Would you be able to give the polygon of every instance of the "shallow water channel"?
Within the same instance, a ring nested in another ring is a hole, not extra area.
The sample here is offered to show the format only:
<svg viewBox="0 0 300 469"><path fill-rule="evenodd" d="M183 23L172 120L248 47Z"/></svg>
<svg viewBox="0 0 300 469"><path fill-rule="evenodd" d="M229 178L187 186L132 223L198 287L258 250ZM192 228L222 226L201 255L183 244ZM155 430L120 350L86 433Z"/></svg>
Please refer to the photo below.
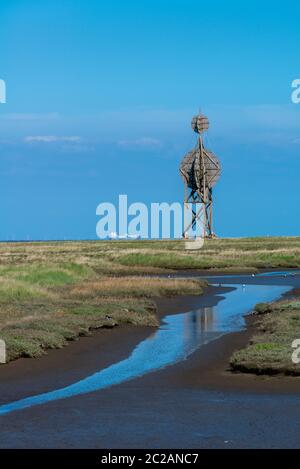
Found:
<svg viewBox="0 0 300 469"><path fill-rule="evenodd" d="M290 286L226 284L227 287L233 287L232 291L222 294L217 305L212 307L203 307L188 312L165 316L160 327L147 338L138 344L127 358L111 365L79 381L65 387L41 394L29 397L0 406L0 415L53 401L103 389L138 377L186 359L197 349L203 345L227 333L242 330L245 325L244 315L250 311L256 303L274 301L292 288Z"/></svg>

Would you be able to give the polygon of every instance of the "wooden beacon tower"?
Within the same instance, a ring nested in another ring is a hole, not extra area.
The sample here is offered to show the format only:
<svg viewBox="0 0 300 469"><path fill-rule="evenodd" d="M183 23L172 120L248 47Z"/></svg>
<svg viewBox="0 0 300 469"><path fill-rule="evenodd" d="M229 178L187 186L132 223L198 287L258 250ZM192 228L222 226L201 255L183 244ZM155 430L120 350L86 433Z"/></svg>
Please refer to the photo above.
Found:
<svg viewBox="0 0 300 469"><path fill-rule="evenodd" d="M213 229L213 204L212 189L220 177L221 171L220 163L218 159L212 152L204 148L202 136L203 132L207 131L209 127L209 122L206 116L200 114L192 118L191 127L199 135L196 147L185 156L181 162L180 171L184 181L185 190L184 205L186 210L191 203L192 209L192 218L189 224L184 227L183 237L188 240L190 228L195 229L197 222L203 229L203 238L211 238L215 236Z"/></svg>

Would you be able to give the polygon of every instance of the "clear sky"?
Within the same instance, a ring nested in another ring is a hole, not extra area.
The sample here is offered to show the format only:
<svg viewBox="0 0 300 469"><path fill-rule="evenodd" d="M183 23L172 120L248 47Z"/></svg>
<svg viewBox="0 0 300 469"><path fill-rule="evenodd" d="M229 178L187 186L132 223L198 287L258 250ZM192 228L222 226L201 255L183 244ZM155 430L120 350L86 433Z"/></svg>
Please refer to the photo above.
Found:
<svg viewBox="0 0 300 469"><path fill-rule="evenodd" d="M0 239L94 238L97 219L94 211L100 202L116 202L119 194L128 194L129 202L182 201L183 186L178 170L180 160L195 143L196 137L190 129L190 118L200 109L210 117L211 125L205 142L220 158L224 171L215 191L215 230L219 236L300 235L299 216L300 208L300 106L291 103L291 81L300 77L300 3L276 1L128 0L0 0L0 78L5 80L7 88L7 104L0 104Z"/></svg>

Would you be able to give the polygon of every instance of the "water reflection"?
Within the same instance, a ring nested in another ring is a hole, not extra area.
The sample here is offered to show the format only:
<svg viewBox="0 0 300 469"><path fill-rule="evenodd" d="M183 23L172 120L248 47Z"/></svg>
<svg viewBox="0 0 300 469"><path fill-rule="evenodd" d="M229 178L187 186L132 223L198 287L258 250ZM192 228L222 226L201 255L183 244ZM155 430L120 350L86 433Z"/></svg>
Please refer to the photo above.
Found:
<svg viewBox="0 0 300 469"><path fill-rule="evenodd" d="M193 310L189 313L183 315L183 328L182 332L184 343L184 349L187 354L192 343L194 347L203 342L205 335L209 332L216 332L214 326L214 307L204 307L196 310Z"/></svg>
<svg viewBox="0 0 300 469"><path fill-rule="evenodd" d="M99 371L84 379L66 387L24 399L0 406L0 415L16 410L24 409L31 406L103 389L143 375L152 371L160 369L185 359L193 353L196 349L228 332L239 330L244 326L243 315L251 309L258 302L274 300L291 288L286 286L248 285L245 287L240 285L232 285L234 290L225 294L215 307L204 307L185 313L166 316L160 328L148 338L137 345L128 358Z"/></svg>

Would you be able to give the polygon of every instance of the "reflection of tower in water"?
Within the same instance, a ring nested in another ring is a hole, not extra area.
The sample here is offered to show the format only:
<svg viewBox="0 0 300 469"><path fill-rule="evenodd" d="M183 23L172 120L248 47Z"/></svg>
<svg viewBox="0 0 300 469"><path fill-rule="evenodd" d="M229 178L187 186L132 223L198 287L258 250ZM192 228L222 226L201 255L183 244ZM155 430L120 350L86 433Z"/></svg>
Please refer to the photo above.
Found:
<svg viewBox="0 0 300 469"><path fill-rule="evenodd" d="M184 323L184 340L185 344L191 344L192 342L197 345L201 336L206 333L211 331L212 333L214 330L214 307L203 307L192 311L185 316Z"/></svg>

